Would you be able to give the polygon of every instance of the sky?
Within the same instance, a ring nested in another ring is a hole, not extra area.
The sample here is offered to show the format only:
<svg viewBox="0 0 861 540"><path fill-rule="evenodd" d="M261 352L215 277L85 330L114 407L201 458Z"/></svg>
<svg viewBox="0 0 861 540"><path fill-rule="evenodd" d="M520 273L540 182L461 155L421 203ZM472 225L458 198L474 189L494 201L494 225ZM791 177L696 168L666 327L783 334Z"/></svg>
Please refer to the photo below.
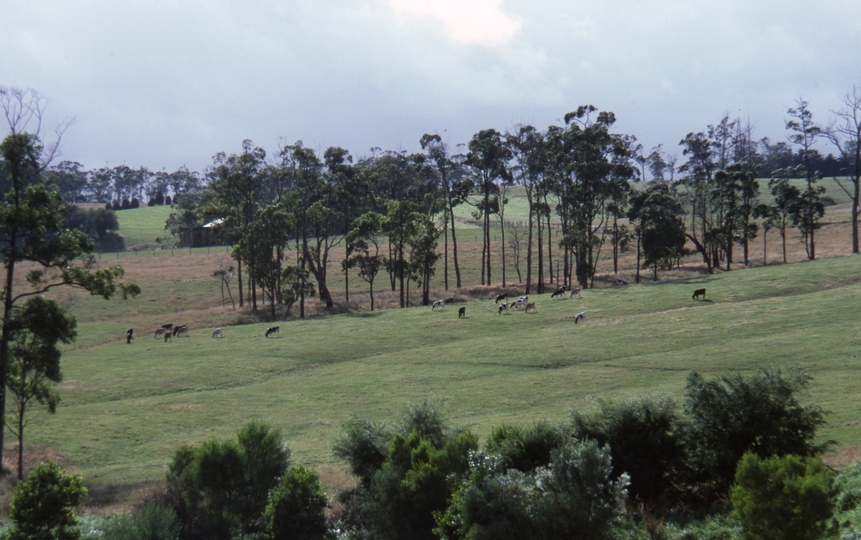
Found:
<svg viewBox="0 0 861 540"><path fill-rule="evenodd" d="M785 141L787 110L805 98L817 122L825 126L843 106L840 98L861 82L861 2L854 0L495 0L0 0L0 86L35 90L48 99L42 137L49 138L52 127L70 118L75 121L62 137L59 160L77 161L88 168L123 165L170 171L183 166L202 172L219 152L239 153L246 138L274 158L279 146L299 141L321 153L331 145L347 149L356 159L370 155L373 149L416 152L423 133L439 133L454 151L482 129L509 130L522 123L541 129L561 124L565 114L587 104L616 114L615 132L634 135L647 152L657 145L684 162L678 142L690 132L703 131L727 114L751 123L754 137Z"/></svg>

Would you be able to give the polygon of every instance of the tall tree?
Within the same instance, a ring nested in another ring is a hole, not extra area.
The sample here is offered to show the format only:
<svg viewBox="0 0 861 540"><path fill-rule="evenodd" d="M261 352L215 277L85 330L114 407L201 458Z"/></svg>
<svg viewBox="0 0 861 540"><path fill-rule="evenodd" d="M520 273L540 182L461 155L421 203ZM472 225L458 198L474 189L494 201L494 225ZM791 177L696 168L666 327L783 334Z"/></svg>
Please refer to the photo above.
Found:
<svg viewBox="0 0 861 540"><path fill-rule="evenodd" d="M383 221L383 216L375 212L370 212L355 219L346 239L346 244L351 247L350 251L354 253L353 257L348 262L349 266L354 266L358 268L360 278L364 280L369 284L370 308L372 312L375 306L373 285L376 277L385 264L385 258L380 253L380 237L382 233Z"/></svg>
<svg viewBox="0 0 861 540"><path fill-rule="evenodd" d="M57 347L58 342L71 343L77 336L75 319L53 301L37 296L27 300L20 310L15 313L12 324L12 337L10 345L10 358L8 388L14 400L15 410L6 420L6 425L18 440L18 480L24 480L23 461L24 429L29 421L28 406L34 402L44 405L51 414L55 413L60 398L53 385L62 381L60 365L61 352Z"/></svg>
<svg viewBox="0 0 861 540"><path fill-rule="evenodd" d="M469 142L469 151L466 158L466 164L473 169L482 197L478 204L483 221L482 274L481 285L491 285L491 254L490 215L498 211L498 181L506 181L509 177L509 172L506 167L506 163L511 157L510 151L503 142L502 135L494 129L480 130Z"/></svg>
<svg viewBox="0 0 861 540"><path fill-rule="evenodd" d="M838 119L823 132L828 140L838 149L850 187L845 186L843 181L835 175L834 180L852 200L851 222L852 226L852 254L859 254L859 242L858 217L861 210L861 88L853 86L852 90L842 96L843 109L834 113Z"/></svg>
<svg viewBox="0 0 861 540"><path fill-rule="evenodd" d="M821 177L820 171L814 169L814 158L816 151L813 147L815 142L822 134L822 129L813 122L812 113L808 107L808 102L800 98L797 101L797 107L788 109L788 113L791 119L786 121L786 128L790 131L789 138L790 142L799 147L800 156L802 164L800 168L806 182L806 187L802 193L799 202L795 224L804 237L806 251L809 260L815 260L815 231L822 227L821 220L824 214L824 206L821 201L821 195L824 191L823 187L815 185Z"/></svg>
<svg viewBox="0 0 861 540"><path fill-rule="evenodd" d="M208 206L203 212L207 219L220 219L217 226L221 238L235 246L231 254L237 261L237 270L240 308L244 305L242 266L245 258L255 241L250 232L259 209L263 204L266 185L263 180L266 153L262 148L254 147L251 140L243 140L242 153L227 155L222 152L217 154L214 159L214 177L210 185L213 197ZM256 289L252 286L250 292L252 303L252 309L257 312Z"/></svg>
<svg viewBox="0 0 861 540"><path fill-rule="evenodd" d="M108 299L118 293L124 297L140 294L138 285L119 282L124 272L120 266L98 269L92 253L94 242L84 233L77 230L65 230L62 219L65 207L59 194L43 184L43 174L60 141L48 145L46 153L37 134L27 132L28 127L39 128L42 115L43 100L34 92L12 91L0 88L0 105L8 121L10 133L0 144L0 167L8 179L8 187L0 206L0 253L6 273L0 294L2 301L2 332L0 336L0 416L5 417L10 356L9 351L14 321L14 311L21 300L60 286L78 287ZM27 275L27 286L22 293L15 278L18 264L33 264ZM0 430L0 460L1 464L5 430Z"/></svg>
<svg viewBox="0 0 861 540"><path fill-rule="evenodd" d="M456 288L461 288L462 284L460 267L458 260L458 256L454 208L464 202L468 194L463 192L463 182L458 182L457 176L459 172L459 168L454 160L449 155L447 145L438 134L426 134L421 137L420 143L434 167L435 172L439 180L445 203L443 234L445 238L444 261L444 286L448 291L448 231L451 230L452 246L452 254L456 283Z"/></svg>
<svg viewBox="0 0 861 540"><path fill-rule="evenodd" d="M506 137L506 142L510 149L513 162L511 169L515 182L523 186L526 193L528 208L528 223L526 269L526 294L530 294L532 283L533 249L533 227L535 223L536 213L535 207L538 190L536 188L540 181L543 162L541 155L543 148L543 135L531 125L520 125L513 132L509 132Z"/></svg>

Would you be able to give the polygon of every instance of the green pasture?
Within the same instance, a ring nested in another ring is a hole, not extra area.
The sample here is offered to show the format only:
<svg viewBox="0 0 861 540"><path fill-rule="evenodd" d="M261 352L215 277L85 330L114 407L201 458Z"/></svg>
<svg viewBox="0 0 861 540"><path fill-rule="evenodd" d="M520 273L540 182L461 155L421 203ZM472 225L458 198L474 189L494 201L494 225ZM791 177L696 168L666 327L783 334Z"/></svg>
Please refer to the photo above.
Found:
<svg viewBox="0 0 861 540"><path fill-rule="evenodd" d="M121 486L162 479L173 451L181 444L198 444L211 437L228 438L249 419L261 419L281 428L298 464L341 469L330 453L341 424L352 416L371 419L392 419L405 402L433 396L445 399L451 424L467 426L483 437L496 425L565 419L571 409L590 410L596 397L613 398L665 392L681 400L686 373L693 369L712 375L764 366L803 367L815 378L809 399L831 411L822 438L833 438L843 445L861 445L859 428L861 359L861 258L844 257L677 280L583 291L582 299L551 299L549 294L532 297L539 312L499 315L491 298L454 304L437 313L424 306L281 322L280 336L264 339L267 323L225 327L223 339L211 338L212 327L194 327L189 337L174 338L171 343L142 334L129 346L122 337L132 312L165 310L162 297L106 302L103 313L89 313L89 302L71 306L80 319L78 340L63 355L64 381L59 389L63 399L55 415L40 414L27 429L27 444L53 449L91 483ZM692 301L692 290L707 287L706 301ZM177 310L198 300L170 299ZM588 319L575 326L574 315L587 310ZM457 308L466 306L466 319L458 319ZM192 289L196 295L205 288L202 282Z"/></svg>
<svg viewBox="0 0 861 540"><path fill-rule="evenodd" d="M116 212L120 233L123 237L126 249L130 249L143 244L151 244L155 246L155 238L170 236L164 227L168 217L173 210L170 206L162 205L163 206L144 207L133 209L121 210Z"/></svg>

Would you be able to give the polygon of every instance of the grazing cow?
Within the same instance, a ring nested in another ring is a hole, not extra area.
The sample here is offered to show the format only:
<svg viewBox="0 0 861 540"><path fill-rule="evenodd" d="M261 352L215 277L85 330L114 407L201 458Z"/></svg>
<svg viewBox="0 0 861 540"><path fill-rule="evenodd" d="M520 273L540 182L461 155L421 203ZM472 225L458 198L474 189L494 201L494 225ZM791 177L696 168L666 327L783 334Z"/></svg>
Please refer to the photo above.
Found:
<svg viewBox="0 0 861 540"><path fill-rule="evenodd" d="M525 313L529 313L531 309L533 313L538 311L537 310L535 302L530 302L526 304Z"/></svg>
<svg viewBox="0 0 861 540"><path fill-rule="evenodd" d="M573 299L576 295L579 298L581 298L581 288L580 286L576 286L576 287L572 289L570 294L569 299Z"/></svg>
<svg viewBox="0 0 861 540"><path fill-rule="evenodd" d="M464 306L465 307L460 307L458 311L458 318L465 318L466 311L466 307Z"/></svg>
<svg viewBox="0 0 861 540"><path fill-rule="evenodd" d="M169 331L165 331L164 334L164 342L167 343L168 341L172 341L172 333Z"/></svg>
<svg viewBox="0 0 861 540"><path fill-rule="evenodd" d="M566 286L562 286L558 288L551 295L551 299L552 299L558 296L563 296L566 291L567 291L567 287Z"/></svg>
<svg viewBox="0 0 861 540"><path fill-rule="evenodd" d="M701 296L703 300L705 300L706 290L705 288L701 288L696 290L695 290L693 294L692 299L696 300L697 298Z"/></svg>
<svg viewBox="0 0 861 540"><path fill-rule="evenodd" d="M223 338L223 331L222 327L219 327L214 330L212 334L212 338L218 337Z"/></svg>
<svg viewBox="0 0 861 540"><path fill-rule="evenodd" d="M127 342L127 344L130 344L133 338L133 329L129 329L126 334Z"/></svg>
<svg viewBox="0 0 861 540"><path fill-rule="evenodd" d="M508 302L504 302L498 306L498 314L500 314L501 315L503 311L508 312L509 308L509 304Z"/></svg>
<svg viewBox="0 0 861 540"><path fill-rule="evenodd" d="M508 296L507 293L497 294L495 302L498 304L500 301L505 300L509 297Z"/></svg>
<svg viewBox="0 0 861 540"><path fill-rule="evenodd" d="M445 309L445 301L441 299L433 302L432 307L432 311L434 311L438 308L442 310Z"/></svg>
<svg viewBox="0 0 861 540"><path fill-rule="evenodd" d="M156 329L155 333L154 334L154 339L155 339L165 334L169 331L163 327Z"/></svg>
<svg viewBox="0 0 861 540"><path fill-rule="evenodd" d="M167 323L169 324L163 324L162 327L164 329L167 331L172 331L174 325L171 323Z"/></svg>
<svg viewBox="0 0 861 540"><path fill-rule="evenodd" d="M265 334L266 339L267 338L271 336L269 335L278 334L280 335L280 327L278 326L273 326L268 328Z"/></svg>
<svg viewBox="0 0 861 540"><path fill-rule="evenodd" d="M576 325L579 321L580 320L585 320L587 316L587 312L584 312L586 311L578 313L575 317L575 323Z"/></svg>
<svg viewBox="0 0 861 540"><path fill-rule="evenodd" d="M528 303L528 296L523 296L514 302L513 306L516 310L517 309L521 307L525 307Z"/></svg>
<svg viewBox="0 0 861 540"><path fill-rule="evenodd" d="M173 331L173 335L177 337L184 335L189 338L189 331L187 325L183 324L184 325L175 325Z"/></svg>
<svg viewBox="0 0 861 540"><path fill-rule="evenodd" d="M619 286L623 286L627 285L627 281L622 279L617 279L617 285Z"/></svg>

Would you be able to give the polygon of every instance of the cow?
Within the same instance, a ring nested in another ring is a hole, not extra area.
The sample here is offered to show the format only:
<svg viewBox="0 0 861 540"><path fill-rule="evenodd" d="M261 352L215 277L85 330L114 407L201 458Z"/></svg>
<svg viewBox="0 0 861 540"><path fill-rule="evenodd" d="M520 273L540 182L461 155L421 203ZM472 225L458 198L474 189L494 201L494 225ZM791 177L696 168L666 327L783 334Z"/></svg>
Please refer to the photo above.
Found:
<svg viewBox="0 0 861 540"><path fill-rule="evenodd" d="M500 314L501 315L503 311L508 312L509 308L509 304L508 302L504 302L498 306L498 314Z"/></svg>
<svg viewBox="0 0 861 540"><path fill-rule="evenodd" d="M445 301L441 299L433 302L432 307L432 311L434 311L438 308L442 310L446 309L445 308Z"/></svg>
<svg viewBox="0 0 861 540"><path fill-rule="evenodd" d="M622 279L617 279L617 286L623 286L627 285L627 281Z"/></svg>
<svg viewBox="0 0 861 540"><path fill-rule="evenodd" d="M566 291L567 291L567 287L566 286L562 286L558 288L551 294L551 299L552 299L558 296L563 296Z"/></svg>
<svg viewBox="0 0 861 540"><path fill-rule="evenodd" d="M507 293L497 294L495 302L497 303L498 305L500 301L505 300L509 297L508 296Z"/></svg>
<svg viewBox="0 0 861 540"><path fill-rule="evenodd" d="M265 337L267 338L274 334L279 334L280 337L280 327L278 326L272 326L267 329L265 333Z"/></svg>
<svg viewBox="0 0 861 540"><path fill-rule="evenodd" d="M184 325L175 325L173 331L173 335L177 337L184 335L189 338L189 330L187 326L188 325L182 324Z"/></svg>
<svg viewBox="0 0 861 540"><path fill-rule="evenodd" d="M516 309L526 306L528 302L528 296L524 296L519 298L514 302L513 307Z"/></svg>
<svg viewBox="0 0 861 540"><path fill-rule="evenodd" d="M587 312L584 311L579 313L575 316L575 324L576 324L581 320L585 320L587 316Z"/></svg>
<svg viewBox="0 0 861 540"><path fill-rule="evenodd" d="M168 341L172 341L172 333L169 331L165 331L164 334L164 342L167 343Z"/></svg>
<svg viewBox="0 0 861 540"><path fill-rule="evenodd" d="M154 339L159 338L157 337L162 336L170 331L168 331L168 330L163 327L156 329L154 335Z"/></svg>
<svg viewBox="0 0 861 540"><path fill-rule="evenodd" d="M167 323L169 324L164 324L160 327L168 331L172 331L174 325L171 323Z"/></svg>
<svg viewBox="0 0 861 540"><path fill-rule="evenodd" d="M577 286L571 290L570 294L569 299L573 299L576 295L578 298L582 298L581 293L581 286Z"/></svg>
<svg viewBox="0 0 861 540"><path fill-rule="evenodd" d="M466 307L464 306L465 307L460 307L458 311L458 318L465 318L466 311Z"/></svg>
<svg viewBox="0 0 861 540"><path fill-rule="evenodd" d="M127 331L126 336L127 340L127 344L129 344L132 342L133 336L133 328Z"/></svg>
<svg viewBox="0 0 861 540"><path fill-rule="evenodd" d="M223 338L223 331L222 327L219 327L214 330L212 334L212 338L218 337Z"/></svg>
<svg viewBox="0 0 861 540"><path fill-rule="evenodd" d="M692 296L692 299L695 300L699 297L701 296L703 300L705 300L706 290L706 288L701 288L696 290L695 290Z"/></svg>
<svg viewBox="0 0 861 540"><path fill-rule="evenodd" d="M533 313L538 311L537 310L535 302L530 302L526 304L525 313L529 313L531 309Z"/></svg>

